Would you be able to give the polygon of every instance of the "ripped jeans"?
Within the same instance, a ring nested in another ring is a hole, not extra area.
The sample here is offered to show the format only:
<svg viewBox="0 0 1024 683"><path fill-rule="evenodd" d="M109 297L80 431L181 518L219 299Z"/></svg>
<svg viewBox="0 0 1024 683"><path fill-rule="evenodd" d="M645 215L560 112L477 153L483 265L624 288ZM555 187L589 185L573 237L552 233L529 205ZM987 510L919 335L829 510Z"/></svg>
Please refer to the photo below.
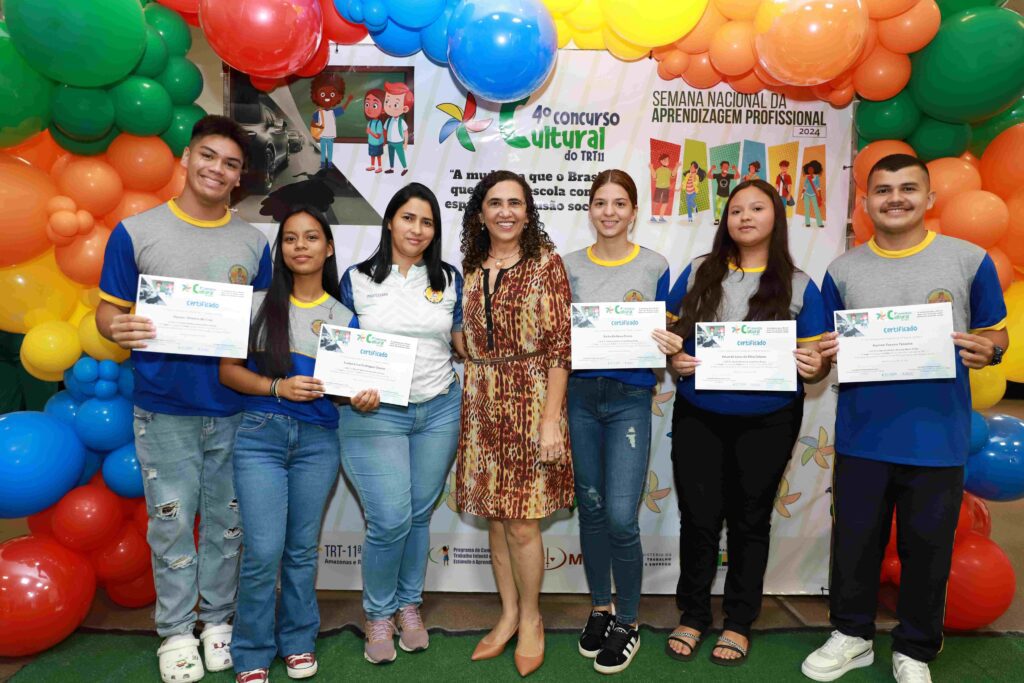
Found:
<svg viewBox="0 0 1024 683"><path fill-rule="evenodd" d="M240 415L225 417L183 416L151 412L135 406L134 427L136 453L142 472L149 517L147 540L150 546L157 598L154 617L160 637L191 633L197 620L196 604L199 608L198 619L211 624L226 623L234 614L242 530L233 484L232 453ZM200 518L197 545L193 531L197 514Z"/></svg>
<svg viewBox="0 0 1024 683"><path fill-rule="evenodd" d="M651 415L652 389L627 384L606 377L584 378L570 376L568 390L568 412L583 563L594 606L610 605L613 574L616 590L616 613L621 624L636 623L641 590L643 557L638 519L638 511L647 478L651 435Z"/></svg>

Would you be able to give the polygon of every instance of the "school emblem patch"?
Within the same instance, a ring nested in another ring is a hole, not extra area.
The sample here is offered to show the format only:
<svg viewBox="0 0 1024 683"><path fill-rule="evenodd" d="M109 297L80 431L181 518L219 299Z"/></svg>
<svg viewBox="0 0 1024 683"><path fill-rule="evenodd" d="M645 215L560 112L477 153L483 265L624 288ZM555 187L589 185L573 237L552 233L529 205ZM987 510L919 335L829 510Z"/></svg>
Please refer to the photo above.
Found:
<svg viewBox="0 0 1024 683"><path fill-rule="evenodd" d="M643 302L644 300L643 294L637 290L629 290L625 295L623 299L624 302Z"/></svg>
<svg viewBox="0 0 1024 683"><path fill-rule="evenodd" d="M953 303L953 294L948 290L941 287L930 292L927 297L927 304L933 304L946 302Z"/></svg>
<svg viewBox="0 0 1024 683"><path fill-rule="evenodd" d="M322 319L315 319L311 324L311 329L314 334L318 337L320 336L321 327L324 322Z"/></svg>
<svg viewBox="0 0 1024 683"><path fill-rule="evenodd" d="M440 303L443 299L444 294L443 291L439 292L435 290L428 286L425 290L424 293L425 298L430 302L434 304Z"/></svg>
<svg viewBox="0 0 1024 683"><path fill-rule="evenodd" d="M249 283L248 271L244 266L237 264L231 267L229 271L229 281L233 284L238 284L243 285Z"/></svg>

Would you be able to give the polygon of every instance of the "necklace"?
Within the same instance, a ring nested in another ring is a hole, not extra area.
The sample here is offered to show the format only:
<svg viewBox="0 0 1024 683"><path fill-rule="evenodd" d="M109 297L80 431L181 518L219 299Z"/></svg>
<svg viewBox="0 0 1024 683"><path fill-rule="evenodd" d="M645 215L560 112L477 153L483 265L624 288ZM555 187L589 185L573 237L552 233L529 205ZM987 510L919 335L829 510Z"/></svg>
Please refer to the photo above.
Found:
<svg viewBox="0 0 1024 683"><path fill-rule="evenodd" d="M515 251L507 255L500 257L500 258L493 254L489 252L489 257L493 259L495 264L497 268L502 269L504 263L507 259L511 259L513 256L518 257L521 250L517 249Z"/></svg>

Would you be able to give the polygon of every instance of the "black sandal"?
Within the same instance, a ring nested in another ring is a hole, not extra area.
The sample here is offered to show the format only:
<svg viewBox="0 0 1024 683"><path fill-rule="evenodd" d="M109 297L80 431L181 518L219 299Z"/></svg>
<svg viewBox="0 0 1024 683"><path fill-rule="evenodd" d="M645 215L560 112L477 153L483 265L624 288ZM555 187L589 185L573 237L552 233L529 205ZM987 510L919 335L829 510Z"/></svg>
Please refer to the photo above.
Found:
<svg viewBox="0 0 1024 683"><path fill-rule="evenodd" d="M671 633L665 646L666 653L672 658L681 661L691 661L696 655L700 647L702 640L701 635L692 633L688 631L682 631L677 629ZM676 641L689 647L689 651L685 654L673 650L671 646L671 641Z"/></svg>
<svg viewBox="0 0 1024 683"><path fill-rule="evenodd" d="M748 636L748 645L746 649L733 640L725 636L720 636L716 644L714 649L723 649L730 650L739 654L741 656L734 658L725 658L716 656L713 649L710 659L712 663L724 666L739 666L746 662L750 645Z"/></svg>

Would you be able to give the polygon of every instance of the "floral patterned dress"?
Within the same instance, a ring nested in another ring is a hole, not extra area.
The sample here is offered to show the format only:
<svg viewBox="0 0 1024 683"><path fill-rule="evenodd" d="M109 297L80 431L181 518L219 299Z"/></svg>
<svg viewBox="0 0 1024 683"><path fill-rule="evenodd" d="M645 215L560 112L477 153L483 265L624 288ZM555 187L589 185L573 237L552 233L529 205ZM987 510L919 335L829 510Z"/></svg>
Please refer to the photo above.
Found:
<svg viewBox="0 0 1024 683"><path fill-rule="evenodd" d="M571 505L573 498L573 477L565 400L561 407L560 428L566 456L559 463L540 465L540 424L547 394L547 372L552 366L570 370L570 289L561 258L552 252L535 259L524 259L498 273L493 293L489 288L489 270L480 268L466 275L463 294L463 330L470 360L466 363L460 439L456 461L456 496L460 509L490 519L540 519Z"/></svg>

